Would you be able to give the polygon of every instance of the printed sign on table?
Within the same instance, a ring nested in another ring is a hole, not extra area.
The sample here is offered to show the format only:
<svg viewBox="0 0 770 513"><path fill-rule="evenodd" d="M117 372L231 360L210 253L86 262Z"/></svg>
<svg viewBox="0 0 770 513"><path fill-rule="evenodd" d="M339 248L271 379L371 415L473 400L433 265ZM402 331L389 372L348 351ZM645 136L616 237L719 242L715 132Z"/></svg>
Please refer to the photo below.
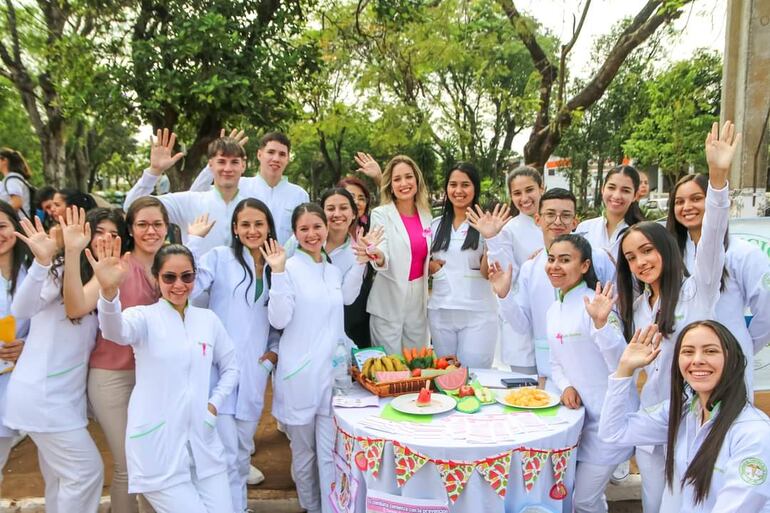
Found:
<svg viewBox="0 0 770 513"><path fill-rule="evenodd" d="M366 501L366 513L448 513L449 509L446 499L439 500L435 499L421 499L398 496L374 490L368 490Z"/></svg>
<svg viewBox="0 0 770 513"><path fill-rule="evenodd" d="M353 513L355 509L355 501L357 496L359 484L358 480L353 477L350 465L341 455L334 453L335 465L335 480L329 497L332 505L336 513Z"/></svg>

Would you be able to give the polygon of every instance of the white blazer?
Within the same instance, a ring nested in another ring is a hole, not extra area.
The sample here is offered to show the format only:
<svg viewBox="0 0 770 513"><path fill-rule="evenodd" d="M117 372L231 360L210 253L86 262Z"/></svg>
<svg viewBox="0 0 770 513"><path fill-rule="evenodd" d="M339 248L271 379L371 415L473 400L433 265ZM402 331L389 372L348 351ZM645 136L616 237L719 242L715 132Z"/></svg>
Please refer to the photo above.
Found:
<svg viewBox="0 0 770 513"><path fill-rule="evenodd" d="M403 307L406 300L411 262L411 246L406 228L394 203L389 203L373 209L371 216L371 229L381 225L384 229L384 238L379 247L386 257L383 266L373 266L377 270L367 304L367 312L392 322L402 322L406 313ZM428 287L428 268L432 239L430 230L432 218L429 211L418 210L429 253L424 264L424 280L423 309L427 311Z"/></svg>

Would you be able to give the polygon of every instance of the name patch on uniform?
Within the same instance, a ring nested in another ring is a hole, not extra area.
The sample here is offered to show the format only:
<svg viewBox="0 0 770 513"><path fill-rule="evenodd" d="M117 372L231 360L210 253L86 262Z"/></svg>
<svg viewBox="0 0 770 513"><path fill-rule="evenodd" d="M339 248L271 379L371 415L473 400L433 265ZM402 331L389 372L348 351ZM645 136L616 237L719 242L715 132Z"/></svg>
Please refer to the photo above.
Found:
<svg viewBox="0 0 770 513"><path fill-rule="evenodd" d="M767 467L761 459L753 457L743 459L739 466L739 474L742 480L748 484L753 485L759 485L765 482L767 475Z"/></svg>

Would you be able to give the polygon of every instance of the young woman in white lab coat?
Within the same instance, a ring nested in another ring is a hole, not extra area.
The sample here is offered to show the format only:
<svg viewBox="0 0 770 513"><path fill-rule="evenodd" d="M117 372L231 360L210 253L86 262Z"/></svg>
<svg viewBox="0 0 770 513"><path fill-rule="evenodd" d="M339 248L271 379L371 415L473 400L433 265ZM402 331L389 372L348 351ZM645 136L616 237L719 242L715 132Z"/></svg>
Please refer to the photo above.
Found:
<svg viewBox="0 0 770 513"><path fill-rule="evenodd" d="M225 448L232 499L236 511L244 511L247 506L246 485L252 453L254 449L254 437L263 409L265 388L272 368L276 364L280 332L269 325L268 318L268 294L271 273L260 250L265 241L276 238L275 226L271 213L266 205L258 199L248 198L240 202L235 208L231 224L232 242L230 247L222 246L213 249L198 257L197 250L212 225L203 218L189 227L188 246L198 261L195 285L191 297L204 293L209 293L209 308L218 316L234 343L240 372L238 385L217 411L217 428ZM219 377L219 369L215 367L214 385Z"/></svg>
<svg viewBox="0 0 770 513"><path fill-rule="evenodd" d="M499 262L504 270L510 263L513 267L514 278L518 277L519 269L535 252L543 248L543 237L541 229L534 221L544 189L541 172L529 166L520 166L512 171L507 180L508 190L511 201L511 213L514 217L502 227L498 234L490 234L486 239L488 250L488 260ZM537 374L534 342L530 336L514 329L501 316L498 322L501 347L501 359L515 371L530 374Z"/></svg>
<svg viewBox="0 0 770 513"><path fill-rule="evenodd" d="M459 162L447 173L444 184L445 198L441 216L433 220L431 227L433 241L429 266L433 282L431 295L428 302L428 317L431 333L431 340L437 356L456 355L466 367L491 368L497 340L497 303L487 281L488 271L484 238L466 221L466 210L477 206L480 193L480 179L477 169L471 163Z"/></svg>
<svg viewBox="0 0 770 513"><path fill-rule="evenodd" d="M754 355L770 343L770 261L758 247L738 237L728 236L725 240L725 265L720 288L720 296L716 309L716 320L727 326L740 343L748 364L745 373L749 392L753 391L753 377ZM694 269L696 251L702 228L709 177L699 174L685 176L678 181L670 194L667 228L676 239L687 270ZM748 327L744 315L747 308L751 310L753 317Z"/></svg>
<svg viewBox="0 0 770 513"><path fill-rule="evenodd" d="M16 211L10 204L0 200L0 319L11 315L11 306L14 295L25 278L30 261L30 253L25 243L15 236L17 232L22 230ZM6 391L12 370L8 370L8 364L12 365L16 363L22 351L25 339L29 330L29 320L20 318L15 319L16 331L14 340L10 341L0 342L0 359L3 363L3 371L0 375L0 412L5 411ZM2 471L8 459L14 439L19 435L18 431L8 428L0 422L0 484L2 480Z"/></svg>
<svg viewBox="0 0 770 513"><path fill-rule="evenodd" d="M334 475L333 452L334 431L331 410L333 355L340 340L346 338L343 327L343 305L355 300L361 283L363 264L357 262L358 273L348 273L344 279L339 269L330 263L323 251L328 232L327 217L317 204L307 203L297 207L292 216L292 227L300 248L288 261L284 249L274 241L265 242L264 258L272 270L268 314L271 325L283 330L274 382L273 416L282 423L289 438L292 455L291 467L301 507L309 512L329 512L331 507L328 499Z"/></svg>
<svg viewBox="0 0 770 513"><path fill-rule="evenodd" d="M384 346L388 353L401 353L403 348L418 348L426 346L429 342L427 317L429 248L431 244L431 218L427 186L419 167L411 158L401 155L391 159L385 168L380 189L381 205L372 211L371 229L382 227L384 235L381 247L372 253L372 265L377 271L367 303L367 310L370 314L370 328L372 344Z"/></svg>
<svg viewBox="0 0 770 513"><path fill-rule="evenodd" d="M120 258L120 239L98 241L95 258L88 250L87 255L101 288L98 304L99 325L105 337L119 344L132 345L136 360L136 383L129 402L126 443L130 493L142 493L158 513L173 512L216 513L233 511L226 471L224 449L216 429L217 412L238 383L238 369L234 347L219 318L211 311L189 305L188 300L194 284L196 270L192 254L186 247L176 244L165 246L156 253L152 271L158 281L162 299L151 305L135 306L122 311L119 296L119 286L126 274L127 268ZM210 391L211 365L219 365L220 379Z"/></svg>
<svg viewBox="0 0 770 513"><path fill-rule="evenodd" d="M671 376L670 398L654 407L637 411L626 401L627 394L634 388L633 377L637 370L648 367L661 354L660 335L654 325L636 333L626 348L615 373L610 377L599 428L600 438L614 444L630 446L645 444L668 446L664 463L657 471L664 475L665 487L659 512L664 513L736 513L764 511L770 500L770 483L767 479L770 462L770 419L748 401L743 372L746 360L738 342L725 326L712 319L689 323L679 334L673 351L676 356L667 371Z"/></svg>
<svg viewBox="0 0 770 513"><path fill-rule="evenodd" d="M98 321L93 311L75 320L67 316L62 296L62 254L57 255L57 242L46 233L37 217L34 224L24 218L21 223L26 235L16 234L27 245L35 257L26 277L14 296L10 311L16 318L30 318L30 327L25 346L8 384L3 422L9 428L26 431L37 446L38 458L45 483L46 510L61 513L72 511L97 512L103 479L103 464L98 450L87 430L86 386L89 356L94 345ZM114 223L104 220L98 225L107 231L118 230ZM78 268L73 272L82 272L81 279L89 280L88 266ZM92 244L101 240L95 234Z"/></svg>
<svg viewBox="0 0 770 513"><path fill-rule="evenodd" d="M603 212L601 216L583 221L576 227L576 232L586 238L594 249L603 249L609 252L612 259L617 261L618 257L619 240L624 231L635 224L646 220L637 201L637 196L640 186L640 175L634 167L627 165L619 165L609 171L606 176L602 188L602 194Z"/></svg>
<svg viewBox="0 0 770 513"><path fill-rule="evenodd" d="M548 249L546 271L552 286L558 291L558 298L549 308L546 316L552 380L560 392L562 401L568 408L575 409L584 406L586 411L577 454L573 508L577 513L600 513L608 511L604 491L616 466L629 458L632 452L631 448L614 446L601 441L598 436L598 423L607 386L607 378L614 370L626 345L617 317L611 312L614 301L611 281L603 289L597 279L591 260L591 247L584 237L573 234L557 236ZM498 295L504 296L510 288L511 270L502 271L501 265L494 263L489 277ZM625 399L633 404L638 404L635 391ZM518 318L514 317L508 320L515 323Z"/></svg>
<svg viewBox="0 0 770 513"><path fill-rule="evenodd" d="M671 386L669 369L673 358L673 346L679 331L692 321L714 318L725 257L723 241L726 233L729 213L729 195L727 175L739 136L734 136L734 126L728 121L720 132L716 123L707 137L705 146L709 170L709 182L701 238L692 273L688 278L675 238L661 225L653 222L642 222L631 227L621 236L617 267L617 275L619 314L623 323L626 339L630 339L636 328L657 324L663 336L661 355L645 369L647 379L640 396L642 409L652 407L668 398ZM642 477L642 500L645 511L658 511L663 491L663 480L660 471L664 463L664 446L646 446L637 447L636 458Z"/></svg>

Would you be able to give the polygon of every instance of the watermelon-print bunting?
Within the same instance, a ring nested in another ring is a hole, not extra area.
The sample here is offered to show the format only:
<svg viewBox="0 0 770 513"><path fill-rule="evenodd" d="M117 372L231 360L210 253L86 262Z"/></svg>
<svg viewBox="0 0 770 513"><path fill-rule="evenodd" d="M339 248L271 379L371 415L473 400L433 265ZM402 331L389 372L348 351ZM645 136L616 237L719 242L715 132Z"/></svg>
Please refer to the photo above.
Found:
<svg viewBox="0 0 770 513"><path fill-rule="evenodd" d="M404 486L414 473L418 471L429 459L422 455L412 451L408 448L398 443L394 443L395 465L395 469L397 484L400 487Z"/></svg>
<svg viewBox="0 0 770 513"><path fill-rule="evenodd" d="M544 464L548 459L550 451L544 451L528 449L523 449L521 452L522 468L524 485L527 492L531 491L542 469Z"/></svg>
<svg viewBox="0 0 770 513"><path fill-rule="evenodd" d="M554 500L563 500L567 495L567 490L564 484L564 479L567 469L568 463L572 453L572 448L562 451L554 452L550 455L553 467L553 472L555 484L552 487L549 494Z"/></svg>
<svg viewBox="0 0 770 513"><path fill-rule="evenodd" d="M499 456L480 461L476 464L476 469L490 485L500 498L504 498L507 490L510 467L512 456L512 452L509 451Z"/></svg>
<svg viewBox="0 0 770 513"><path fill-rule="evenodd" d="M370 470L374 478L378 478L379 469L385 442L385 440L377 439L360 438L359 442L364 452L365 461L367 466L366 470Z"/></svg>
<svg viewBox="0 0 770 513"><path fill-rule="evenodd" d="M449 500L454 504L461 494L475 467L475 463L465 463L444 462L436 464L446 489Z"/></svg>
<svg viewBox="0 0 770 513"><path fill-rule="evenodd" d="M339 431L342 435L344 454L343 454L345 462L351 465L351 458L354 445L354 438L348 434L341 430Z"/></svg>

